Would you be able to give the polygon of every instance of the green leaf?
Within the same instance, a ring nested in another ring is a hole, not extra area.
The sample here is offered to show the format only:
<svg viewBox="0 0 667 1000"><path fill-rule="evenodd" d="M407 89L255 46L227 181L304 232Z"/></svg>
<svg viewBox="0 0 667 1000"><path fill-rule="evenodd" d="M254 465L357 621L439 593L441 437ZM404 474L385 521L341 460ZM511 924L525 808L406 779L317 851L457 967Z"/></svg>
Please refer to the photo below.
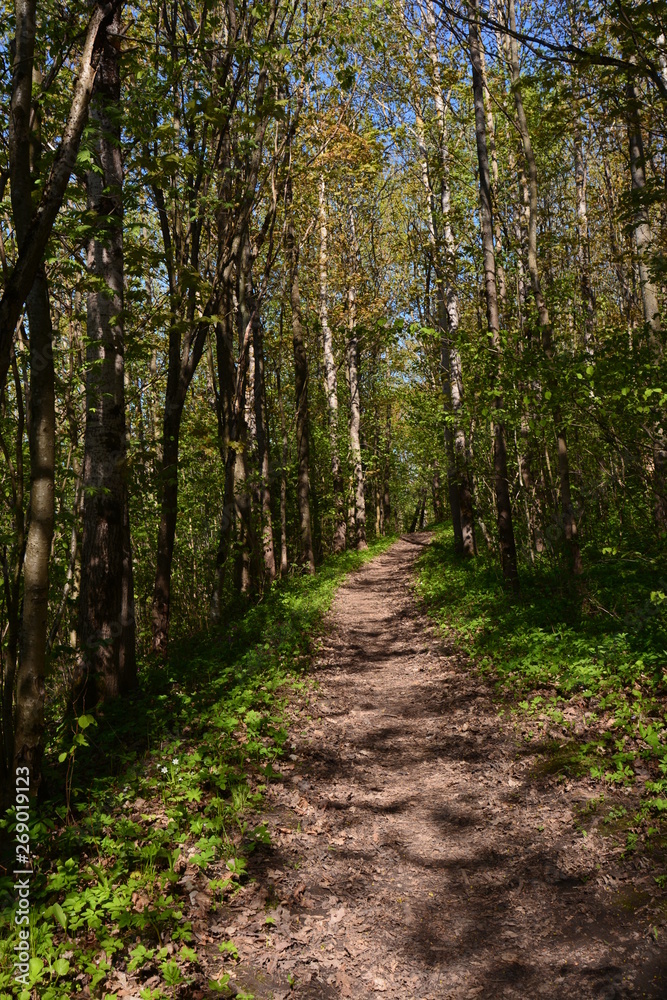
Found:
<svg viewBox="0 0 667 1000"><path fill-rule="evenodd" d="M230 978L229 974L225 973L217 980L209 980L209 989L214 992L218 992L228 994L227 985Z"/></svg>
<svg viewBox="0 0 667 1000"><path fill-rule="evenodd" d="M32 957L29 962L29 972L31 981L35 981L40 978L44 967L44 963L42 959L38 957Z"/></svg>
<svg viewBox="0 0 667 1000"><path fill-rule="evenodd" d="M63 958L59 958L52 964L57 976L65 976L68 972L70 968L70 964L69 961Z"/></svg>

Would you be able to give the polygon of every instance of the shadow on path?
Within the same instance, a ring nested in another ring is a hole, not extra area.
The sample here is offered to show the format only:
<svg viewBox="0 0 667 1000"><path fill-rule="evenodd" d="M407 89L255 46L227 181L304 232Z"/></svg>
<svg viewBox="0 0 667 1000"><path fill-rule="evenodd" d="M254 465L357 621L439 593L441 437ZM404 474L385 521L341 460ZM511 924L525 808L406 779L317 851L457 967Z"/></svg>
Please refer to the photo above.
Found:
<svg viewBox="0 0 667 1000"><path fill-rule="evenodd" d="M533 758L520 750L508 725L501 720L491 692L454 651L446 655L412 595L412 569L429 535L406 536L352 577L338 593L314 676L320 686L305 715L294 721L294 760L271 793L274 811L268 815L274 846L253 860L260 887L269 884L280 903L265 965L276 983L294 979L293 997L382 997L406 1000L460 1000L503 997L567 1000L619 1000L632 997L667 998L667 963L644 925L604 877L603 863L609 852L599 835L583 838L564 785L534 778Z"/></svg>

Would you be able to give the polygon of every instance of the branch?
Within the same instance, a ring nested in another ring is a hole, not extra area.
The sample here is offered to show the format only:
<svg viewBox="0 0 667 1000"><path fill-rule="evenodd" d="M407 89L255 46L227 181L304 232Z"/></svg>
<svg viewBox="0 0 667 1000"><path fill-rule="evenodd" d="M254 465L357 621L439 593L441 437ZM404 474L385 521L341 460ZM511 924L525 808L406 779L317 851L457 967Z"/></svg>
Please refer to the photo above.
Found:
<svg viewBox="0 0 667 1000"><path fill-rule="evenodd" d="M76 160L83 130L86 123L96 72L98 36L104 22L110 19L121 0L112 0L111 4L97 5L88 24L68 119L39 204L27 232L15 266L6 283L0 304L0 393L4 387L10 362L10 351L15 329L32 286L64 197Z"/></svg>

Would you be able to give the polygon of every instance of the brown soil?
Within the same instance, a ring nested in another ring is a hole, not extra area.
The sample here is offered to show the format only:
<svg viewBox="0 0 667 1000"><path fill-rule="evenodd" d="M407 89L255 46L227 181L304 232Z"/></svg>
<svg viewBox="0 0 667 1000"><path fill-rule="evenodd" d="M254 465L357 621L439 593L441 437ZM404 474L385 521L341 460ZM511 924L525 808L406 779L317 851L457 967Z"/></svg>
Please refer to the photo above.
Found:
<svg viewBox="0 0 667 1000"><path fill-rule="evenodd" d="M205 935L210 940L233 939L241 954L234 981L260 998L400 998L406 1000L485 998L586 998L667 997L667 964L655 939L654 920L644 909L652 879L642 868L642 859L629 863L612 837L581 818L594 815L601 788L588 781L563 781L536 766L536 750L523 747L487 685L456 650L444 650L433 626L415 602L412 591L413 565L428 535L407 536L350 578L337 595L324 645L312 671L318 685L307 709L294 721L292 759L284 769L285 781L270 788L266 816L273 845L252 856L254 881L239 892ZM210 975L221 969L217 949L211 948Z"/></svg>

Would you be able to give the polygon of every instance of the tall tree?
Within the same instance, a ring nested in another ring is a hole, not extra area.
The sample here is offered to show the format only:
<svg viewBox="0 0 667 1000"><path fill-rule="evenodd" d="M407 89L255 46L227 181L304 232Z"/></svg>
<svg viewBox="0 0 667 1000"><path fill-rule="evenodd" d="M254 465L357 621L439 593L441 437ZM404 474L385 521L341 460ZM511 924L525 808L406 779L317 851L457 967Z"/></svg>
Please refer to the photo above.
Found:
<svg viewBox="0 0 667 1000"><path fill-rule="evenodd" d="M310 469L308 383L308 361L304 342L299 281L299 244L296 234L293 213L292 179L291 171L287 181L286 203L288 214L286 237L286 246L288 257L295 385L296 415L296 440L298 464L297 494L300 526L300 552L302 565L308 573L315 573L315 562L312 537L310 506Z"/></svg>
<svg viewBox="0 0 667 1000"><path fill-rule="evenodd" d="M498 378L501 347L493 231L493 220L489 163L486 133L483 80L481 63L477 0L473 0L473 14L469 26L469 45L472 68L476 142L479 171L480 205L480 223L482 239L484 279L487 313L487 320L493 363L492 369L494 377ZM518 590L519 580L507 467L507 454L505 430L502 420L502 398L497 391L495 396L497 416L493 428L493 451L495 492L502 572L507 583L514 591Z"/></svg>
<svg viewBox="0 0 667 1000"><path fill-rule="evenodd" d="M332 480L334 500L334 529L332 547L334 553L344 551L346 542L346 522L344 508L344 490L338 439L338 404L337 369L333 346L333 339L328 317L328 231L325 177L321 172L318 185L320 246L319 251L319 315L322 332L325 378L328 409Z"/></svg>
<svg viewBox="0 0 667 1000"><path fill-rule="evenodd" d="M87 299L87 337L86 420L83 469L83 528L78 632L81 647L77 699L89 706L128 692L136 682L134 594L128 499L125 388L123 215L123 168L121 144L121 73L117 38L121 31L121 14L118 10L103 40L91 109L91 123L96 131L99 168L87 173L88 209L95 227L86 251L91 286Z"/></svg>
<svg viewBox="0 0 667 1000"><path fill-rule="evenodd" d="M460 314L456 280L456 256L454 234L452 229L450 168L445 103L443 96L435 17L432 0L426 0L426 18L429 56L431 64L433 97L436 113L440 179L440 211L442 222L442 241L444 245L444 266L439 277L438 295L444 296L448 329L448 334L443 340L443 370L448 371L453 447L454 467L450 473L456 484L460 527L461 553L468 557L476 554L471 478L467 466L467 452L463 418L463 376L461 358L457 343L460 320ZM504 278L503 274L501 298L504 299Z"/></svg>
<svg viewBox="0 0 667 1000"><path fill-rule="evenodd" d="M10 322L16 323L26 298L29 331L30 377L27 427L30 457L30 494L29 517L23 568L23 605L19 663L16 678L16 708L14 722L14 764L29 767L33 792L40 784L44 713L49 567L54 521L55 430L55 395L51 309L47 277L42 258L46 237L38 254L34 249L42 238L32 200L40 161L39 110L33 99L33 75L39 75L35 67L36 15L34 2L17 3L9 134L11 200L20 258L6 285L0 309L0 353L6 348L9 361L12 327L6 346L7 321L1 307L9 293ZM23 266L25 295L21 292L12 300L12 283ZM6 368L0 355L0 386L4 381Z"/></svg>
<svg viewBox="0 0 667 1000"><path fill-rule="evenodd" d="M528 178L529 203L528 208L528 243L527 250L528 268L540 326L542 346L551 363L552 369L550 388L554 402L553 412L557 441L563 531L570 558L572 571L575 575L581 573L582 567L577 525L571 493L570 466L566 432L559 395L558 385L553 370L555 364L552 329L539 271L537 249L538 186L536 160L533 150L524 106L521 81L514 0L508 0L510 34L508 36L508 45L513 93L519 131L521 137Z"/></svg>
<svg viewBox="0 0 667 1000"><path fill-rule="evenodd" d="M367 548L366 529L365 482L360 440L360 402L358 365L359 361L359 346L357 325L356 280L360 265L360 255L353 209L350 203L348 210L350 239L355 267L348 277L347 298L348 320L348 334L346 355L350 400L350 411L349 426L350 448L353 470L354 496L354 519L356 548L360 550Z"/></svg>

